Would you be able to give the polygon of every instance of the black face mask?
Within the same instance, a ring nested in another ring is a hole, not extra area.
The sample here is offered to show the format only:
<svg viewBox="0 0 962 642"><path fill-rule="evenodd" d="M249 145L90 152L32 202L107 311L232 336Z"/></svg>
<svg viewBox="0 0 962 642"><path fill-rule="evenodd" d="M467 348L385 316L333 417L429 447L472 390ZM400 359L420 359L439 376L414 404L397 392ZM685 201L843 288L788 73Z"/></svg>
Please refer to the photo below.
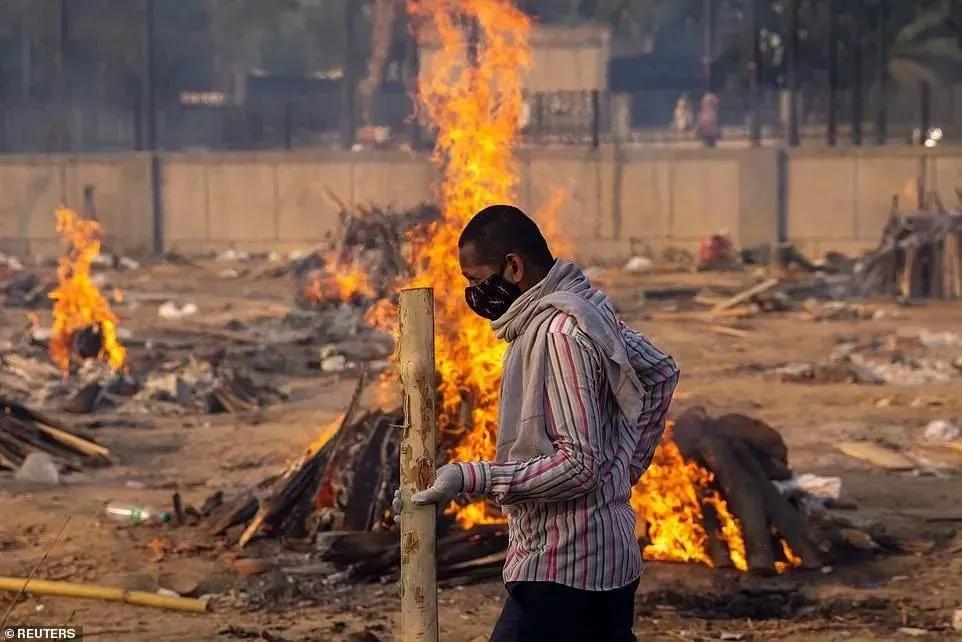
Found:
<svg viewBox="0 0 962 642"><path fill-rule="evenodd" d="M506 280L501 274L504 268L503 268L491 276L475 285L465 288L465 299L469 307L478 315L489 320L495 320L501 317L521 294L519 286Z"/></svg>

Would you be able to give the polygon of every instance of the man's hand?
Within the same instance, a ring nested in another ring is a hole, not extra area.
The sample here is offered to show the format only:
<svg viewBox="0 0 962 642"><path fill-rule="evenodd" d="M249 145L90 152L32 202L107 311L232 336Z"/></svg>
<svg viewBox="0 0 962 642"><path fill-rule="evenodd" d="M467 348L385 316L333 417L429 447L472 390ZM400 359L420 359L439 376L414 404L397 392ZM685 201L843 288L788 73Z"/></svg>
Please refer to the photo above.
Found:
<svg viewBox="0 0 962 642"><path fill-rule="evenodd" d="M462 473L459 467L453 464L446 464L437 470L435 482L430 488L414 493L411 498L412 503L416 505L447 504L464 490L464 482ZM402 510L404 506L400 496L401 490L396 488L392 502L392 508L394 512L394 522L400 524Z"/></svg>
<svg viewBox="0 0 962 642"><path fill-rule="evenodd" d="M462 473L459 467L453 464L446 464L437 470L435 482L427 489L413 494L411 498L412 503L416 505L439 504L446 504L452 500L464 490L464 482Z"/></svg>

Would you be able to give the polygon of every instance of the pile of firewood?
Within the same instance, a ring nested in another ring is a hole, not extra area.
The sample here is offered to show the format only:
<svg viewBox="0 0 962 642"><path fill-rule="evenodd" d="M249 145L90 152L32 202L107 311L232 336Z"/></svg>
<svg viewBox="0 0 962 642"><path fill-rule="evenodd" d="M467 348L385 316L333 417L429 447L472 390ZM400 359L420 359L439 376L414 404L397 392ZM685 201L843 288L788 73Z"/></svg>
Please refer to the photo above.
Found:
<svg viewBox="0 0 962 642"><path fill-rule="evenodd" d="M924 212L908 215L894 212L885 228L878 248L860 259L853 276L853 288L856 294L863 297L900 295L907 298L920 297L954 299L962 298L962 212Z"/></svg>
<svg viewBox="0 0 962 642"><path fill-rule="evenodd" d="M110 454L108 449L89 439L79 436L54 419L40 414L20 404L0 398L0 467L12 470L18 469L28 455L34 452L48 453L60 470L75 471L86 465L105 465L110 463Z"/></svg>
<svg viewBox="0 0 962 642"><path fill-rule="evenodd" d="M271 538L289 548L313 551L319 560L344 570L351 579L369 581L396 578L400 553L397 529L393 523L390 502L398 481L398 448L403 412L358 411L363 379L334 435L317 452L309 452L281 472L209 513L205 530L243 547L255 538ZM780 539L786 542L804 569L817 568L865 550L865 542L872 542L872 552L879 549L870 535L845 528L825 515L813 517L801 507L800 497L784 496L771 481L792 478L787 462L787 448L778 431L748 416L731 414L711 419L701 408L692 408L677 417L672 436L684 456L701 464L715 475L711 490L718 490L742 528L749 571L761 575L774 574L779 563L788 564ZM505 559L506 526L495 524L463 529L441 513L438 524L438 576L449 583L460 584L496 576ZM707 548L716 569L733 566L714 510L707 501L703 506L703 525L709 538Z"/></svg>
<svg viewBox="0 0 962 642"><path fill-rule="evenodd" d="M441 216L437 206L426 204L401 212L370 206L350 209L343 205L339 223L329 243L293 263L287 270L295 277L295 302L302 308L316 308L319 302L306 294L310 291L306 286L314 279L339 272L350 272L357 268L365 275L370 291L366 298L373 300L389 297L395 292L398 279L410 276L411 265L405 252L407 242L425 230Z"/></svg>

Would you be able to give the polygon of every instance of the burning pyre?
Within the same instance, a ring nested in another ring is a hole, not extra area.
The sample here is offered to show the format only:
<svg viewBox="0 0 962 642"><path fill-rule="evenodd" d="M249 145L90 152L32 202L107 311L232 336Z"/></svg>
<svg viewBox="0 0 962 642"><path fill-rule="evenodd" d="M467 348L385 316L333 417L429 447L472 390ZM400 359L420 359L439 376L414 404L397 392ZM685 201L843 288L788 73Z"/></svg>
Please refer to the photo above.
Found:
<svg viewBox="0 0 962 642"><path fill-rule="evenodd" d="M415 258L418 275L412 286L460 283L461 275L454 251L458 235L471 216L487 205L516 201L516 177L513 154L519 131L523 103L522 80L532 57L527 41L532 27L530 19L507 0L431 0L409 4L413 17L436 34L440 47L421 83L419 98L424 113L437 128L435 158L444 170L439 192L443 218L425 241L416 244ZM436 347L441 397L439 425L453 460L491 459L495 451L497 398L504 345L497 341L486 322L469 311L461 299L459 287L442 290L436 301L437 328ZM701 513L702 497L712 481L712 473L683 457L675 444L667 440L659 446L650 470L633 493L632 504L639 515L639 524L647 525L645 556L651 559L694 561L710 564ZM734 566L747 569L739 526L719 494L711 490L710 499L715 508ZM502 519L489 514L483 502L454 508L459 523L465 528ZM473 22L477 29L464 28ZM478 41L470 42L474 31Z"/></svg>
<svg viewBox="0 0 962 642"><path fill-rule="evenodd" d="M522 80L532 58L527 42L532 27L530 19L507 0L421 0L407 5L420 34L432 34L438 48L421 80L418 99L422 117L436 126L435 160L443 170L439 190L441 219L410 231L406 239L415 276L407 285L436 287L436 349L439 401L438 423L441 446L451 460L485 460L494 457L497 425L496 409L504 345L492 334L488 322L470 312L461 299L462 277L455 252L458 236L469 219L487 204L516 202L516 177L513 152L519 134L523 101ZM727 549L725 565L748 571L742 528L720 493L711 471L684 455L668 433L657 449L650 469L635 489L630 502L638 515L638 532L647 559L718 564L708 551L710 538L722 541ZM326 289L313 290L313 296L348 300L367 282L350 263L342 274L322 274ZM484 502L452 506L449 510L463 529L503 522L503 516L491 513ZM396 309L384 298L371 307L365 319L377 327L395 330ZM799 562L782 539L782 561L774 562L778 571ZM535 213L547 235L552 237L553 216ZM706 506L717 525L710 536L704 523ZM332 434L327 429L310 450L320 449ZM545 207L549 212L557 208L563 195L557 193ZM550 239L557 252L560 248L556 238Z"/></svg>
<svg viewBox="0 0 962 642"><path fill-rule="evenodd" d="M58 284L49 297L54 301L52 334L49 344L49 352L53 361L64 373L68 372L77 339L82 336L93 336L97 344L94 352L96 357L106 362L115 370L123 366L127 352L117 337L117 318L106 299L98 289L91 277L91 265L100 253L100 224L96 221L84 218L65 206L56 210L57 230L69 246L57 265Z"/></svg>

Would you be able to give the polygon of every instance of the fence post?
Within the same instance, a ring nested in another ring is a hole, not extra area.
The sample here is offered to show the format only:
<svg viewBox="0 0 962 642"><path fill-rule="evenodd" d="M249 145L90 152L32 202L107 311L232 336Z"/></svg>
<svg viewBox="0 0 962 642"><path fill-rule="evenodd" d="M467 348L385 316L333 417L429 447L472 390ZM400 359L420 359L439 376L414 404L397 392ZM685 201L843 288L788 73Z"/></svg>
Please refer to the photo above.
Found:
<svg viewBox="0 0 962 642"><path fill-rule="evenodd" d="M592 147L596 149L600 147L601 112L600 90L591 90L591 141Z"/></svg>
<svg viewBox="0 0 962 642"><path fill-rule="evenodd" d="M835 146L837 142L837 100L838 78L838 65L837 0L828 0L829 27L828 44L829 85L828 102L827 131L826 136L828 146Z"/></svg>
<svg viewBox="0 0 962 642"><path fill-rule="evenodd" d="M887 0L879 0L878 11L878 86L879 90L876 120L876 140L879 145L884 145L887 141L887 88L888 66L887 19Z"/></svg>
<svg viewBox="0 0 962 642"><path fill-rule="evenodd" d="M403 502L400 541L401 620L400 641L405 642L438 642L436 552L436 529L437 511L443 507L413 505L410 500L412 493L426 489L434 482L436 461L436 419L435 414L436 380L433 288L402 289L399 302L400 332L398 366L404 393L404 423L400 447L400 489Z"/></svg>
<svg viewBox="0 0 962 642"><path fill-rule="evenodd" d="M931 86L928 82L923 80L920 84L920 144L924 145L928 136L928 132L931 127Z"/></svg>
<svg viewBox="0 0 962 642"><path fill-rule="evenodd" d="M286 150L292 150L293 131L293 101L289 99L284 103L284 146Z"/></svg>
<svg viewBox="0 0 962 642"><path fill-rule="evenodd" d="M762 63L760 47L758 11L758 0L749 0L747 5L749 12L748 22L751 33L751 61L749 65L750 99L749 112L749 138L752 147L759 147L761 143L761 128L759 107Z"/></svg>
<svg viewBox="0 0 962 642"><path fill-rule="evenodd" d="M852 143L857 146L862 144L863 106L863 62L862 47L865 29L865 11L864 0L855 0L854 30L852 82Z"/></svg>

